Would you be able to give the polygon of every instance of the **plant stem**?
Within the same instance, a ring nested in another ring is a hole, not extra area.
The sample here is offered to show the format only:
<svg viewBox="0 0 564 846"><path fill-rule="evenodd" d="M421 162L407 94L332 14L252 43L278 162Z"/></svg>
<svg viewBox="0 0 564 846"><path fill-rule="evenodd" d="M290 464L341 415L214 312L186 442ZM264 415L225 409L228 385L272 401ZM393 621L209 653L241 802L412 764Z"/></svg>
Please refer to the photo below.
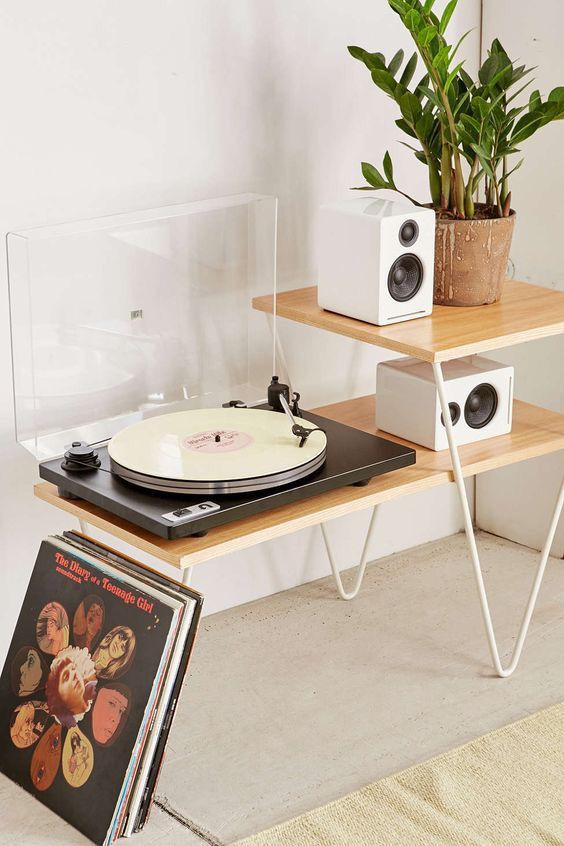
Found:
<svg viewBox="0 0 564 846"><path fill-rule="evenodd" d="M427 151L425 151L426 158L429 176L429 183L431 198L434 207L437 208L441 205L441 178L433 156Z"/></svg>
<svg viewBox="0 0 564 846"><path fill-rule="evenodd" d="M499 185L497 178L494 182L495 193L496 197L496 202L498 214L499 218L503 216L503 210L500 196Z"/></svg>
<svg viewBox="0 0 564 846"><path fill-rule="evenodd" d="M506 199L509 192L507 174L507 157L505 156L503 157L502 172L502 183L501 202L502 206L505 206Z"/></svg>
<svg viewBox="0 0 564 846"><path fill-rule="evenodd" d="M418 48L428 72L436 93L442 101L443 107L447 120L454 163L455 180L454 189L454 193L458 214L464 218L464 182L459 150L458 151L456 129L454 120L447 94L443 89L441 80L426 49L417 41L412 32L412 36Z"/></svg>
<svg viewBox="0 0 564 846"><path fill-rule="evenodd" d="M441 163L441 186L440 207L444 210L449 207L451 184L451 155L449 146L444 139L444 130L442 130L443 142L442 140Z"/></svg>
<svg viewBox="0 0 564 846"><path fill-rule="evenodd" d="M475 156L471 166L470 172L466 187L465 196L465 213L468 218L473 218L475 211L473 197L473 185L475 176L479 162L478 156Z"/></svg>

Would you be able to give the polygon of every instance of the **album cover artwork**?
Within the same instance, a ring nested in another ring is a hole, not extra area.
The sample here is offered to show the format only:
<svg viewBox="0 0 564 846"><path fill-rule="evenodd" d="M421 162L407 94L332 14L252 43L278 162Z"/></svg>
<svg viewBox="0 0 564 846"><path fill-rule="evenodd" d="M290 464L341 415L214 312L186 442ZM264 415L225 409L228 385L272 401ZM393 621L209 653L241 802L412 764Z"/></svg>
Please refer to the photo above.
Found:
<svg viewBox="0 0 564 846"><path fill-rule="evenodd" d="M177 614L171 605L138 588L140 583L128 584L125 574L109 565L98 566L56 545L53 538L42 543L0 679L0 770L97 843L102 844L108 834L136 742L154 696L155 679L160 675Z"/></svg>

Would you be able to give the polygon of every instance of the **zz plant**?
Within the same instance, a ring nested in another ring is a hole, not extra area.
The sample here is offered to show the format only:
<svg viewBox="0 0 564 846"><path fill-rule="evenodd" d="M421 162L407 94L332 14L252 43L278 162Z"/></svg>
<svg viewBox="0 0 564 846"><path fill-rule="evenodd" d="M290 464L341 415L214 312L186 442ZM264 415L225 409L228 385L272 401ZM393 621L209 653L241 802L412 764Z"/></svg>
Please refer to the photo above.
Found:
<svg viewBox="0 0 564 846"><path fill-rule="evenodd" d="M551 121L564 118L564 87L556 87L544 101L537 89L527 98L519 98L532 81L530 77L532 70L511 60L498 39L494 40L475 80L468 73L459 57L459 47L470 32L466 32L454 46L447 41L446 30L459 0L449 0L440 17L433 11L435 0L388 0L389 5L398 15L414 41L416 50L404 64L404 50L398 50L388 63L382 52L371 53L361 47L351 46L348 52L367 67L375 84L397 103L401 115L395 123L409 138L409 142L403 142L428 169L431 202L440 217L460 219L508 217L511 210L510 176L521 166L523 159L516 159L521 143ZM390 153L386 151L381 171L367 162L362 162L362 173L368 184L358 190L393 189L418 205L422 205L396 186ZM481 189L485 202L478 204L476 199ZM415 74L420 60L424 75Z"/></svg>

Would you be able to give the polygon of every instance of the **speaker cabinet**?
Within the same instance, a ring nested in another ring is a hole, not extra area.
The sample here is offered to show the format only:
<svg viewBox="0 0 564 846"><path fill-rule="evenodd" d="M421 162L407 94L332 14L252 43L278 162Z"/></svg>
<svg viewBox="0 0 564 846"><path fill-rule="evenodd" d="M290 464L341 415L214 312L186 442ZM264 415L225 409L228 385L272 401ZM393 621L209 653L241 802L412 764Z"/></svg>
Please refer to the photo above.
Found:
<svg viewBox="0 0 564 846"><path fill-rule="evenodd" d="M392 201L363 197L321 207L319 214L318 302L322 308L378 325L384 325L429 315L433 306L433 285L435 230L435 211Z"/></svg>
<svg viewBox="0 0 564 846"><path fill-rule="evenodd" d="M450 413L457 444L470 443L510 432L512 423L514 368L476 355L442 363L442 367ZM378 363L377 371L376 426L384 431L434 450L441 450L449 447L431 364L411 357Z"/></svg>

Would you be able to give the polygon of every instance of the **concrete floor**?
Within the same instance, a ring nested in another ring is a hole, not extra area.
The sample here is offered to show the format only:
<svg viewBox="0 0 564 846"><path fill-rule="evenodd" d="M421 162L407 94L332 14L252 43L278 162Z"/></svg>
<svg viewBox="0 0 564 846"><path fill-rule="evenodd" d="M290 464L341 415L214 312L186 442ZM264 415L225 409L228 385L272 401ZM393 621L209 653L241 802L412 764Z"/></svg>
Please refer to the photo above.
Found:
<svg viewBox="0 0 564 846"><path fill-rule="evenodd" d="M135 845L189 846L228 843L311 809L381 777L428 758L564 698L564 561L551 559L521 666L514 677L502 681L492 674L464 536L458 535L380 560L369 567L361 595L352 604L337 600L331 578L324 579L205 619L173 730L158 790L158 804L145 831L135 837ZM491 599L492 612L502 650L510 652L538 557L531 550L483 533L479 537ZM0 781L0 846L68 846L88 841L3 777Z"/></svg>

